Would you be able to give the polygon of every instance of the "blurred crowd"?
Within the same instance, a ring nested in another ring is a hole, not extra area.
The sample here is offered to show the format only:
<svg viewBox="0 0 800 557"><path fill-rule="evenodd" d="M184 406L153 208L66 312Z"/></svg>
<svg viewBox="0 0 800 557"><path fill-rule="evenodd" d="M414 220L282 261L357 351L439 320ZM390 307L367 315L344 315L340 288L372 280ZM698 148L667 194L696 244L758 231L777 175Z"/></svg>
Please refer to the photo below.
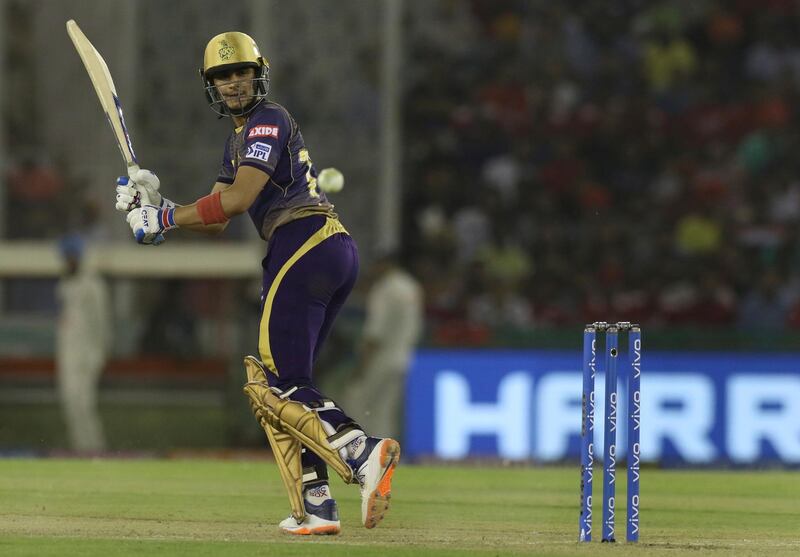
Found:
<svg viewBox="0 0 800 557"><path fill-rule="evenodd" d="M630 0L435 0L406 3L403 72L403 263L424 284L427 322L434 339L468 341L470 334L497 328L548 328L604 320L632 320L647 326L692 326L779 330L800 327L800 247L797 224L800 213L800 136L796 133L800 95L800 4L796 0L664 1ZM8 239L54 238L80 224L94 237L103 237L97 205L89 203L67 216L52 217L69 200L88 198L83 178L67 167L61 158L39 156L30 126L7 110L7 136L20 139L8 147L3 235ZM336 71L349 92L363 90L369 80L363 68L375 63L375 46L365 39L352 72ZM302 109L304 100L288 86L301 84L298 72L281 80L285 95ZM9 20L32 21L34 13L8 11ZM26 74L12 74L11 84L27 84ZM322 118L311 110L306 126ZM164 145L182 145L184 133ZM363 95L347 93L360 108ZM23 102L20 114L36 112ZM168 173L178 171L159 160Z"/></svg>
<svg viewBox="0 0 800 557"><path fill-rule="evenodd" d="M509 326L545 327L605 320L630 320L653 326L718 326L779 330L800 326L800 194L798 114L800 87L800 4L792 0L753 0L670 2L599 0L474 2L436 2L425 19L413 18L409 30L404 114L406 187L404 201L404 257L425 286L429 322L438 338L458 337L466 329Z"/></svg>

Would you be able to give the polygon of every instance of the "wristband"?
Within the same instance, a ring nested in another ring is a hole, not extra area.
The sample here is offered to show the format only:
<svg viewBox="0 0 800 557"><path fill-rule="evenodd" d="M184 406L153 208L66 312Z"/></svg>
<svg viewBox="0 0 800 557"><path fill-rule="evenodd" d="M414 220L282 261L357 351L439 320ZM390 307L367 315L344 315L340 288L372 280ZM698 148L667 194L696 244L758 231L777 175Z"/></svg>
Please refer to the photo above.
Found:
<svg viewBox="0 0 800 557"><path fill-rule="evenodd" d="M199 199L196 204L197 211L203 225L223 223L229 220L225 214L221 202L221 191L217 191Z"/></svg>
<svg viewBox="0 0 800 557"><path fill-rule="evenodd" d="M177 226L174 220L174 216L175 208L174 207L166 209L159 212L160 222L162 229L166 231L172 228L176 228Z"/></svg>

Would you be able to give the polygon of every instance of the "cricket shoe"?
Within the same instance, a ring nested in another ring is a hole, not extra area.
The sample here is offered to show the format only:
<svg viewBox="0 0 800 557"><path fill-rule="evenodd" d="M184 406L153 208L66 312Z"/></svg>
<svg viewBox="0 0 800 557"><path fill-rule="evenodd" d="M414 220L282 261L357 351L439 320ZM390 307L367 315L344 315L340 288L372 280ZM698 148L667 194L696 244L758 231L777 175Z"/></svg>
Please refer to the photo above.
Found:
<svg viewBox="0 0 800 557"><path fill-rule="evenodd" d="M366 437L364 449L359 457L351 461L351 465L360 486L362 505L362 524L369 529L373 528L381 522L389 508L391 493L391 481L400 456L400 446L398 442L389 438Z"/></svg>
<svg viewBox="0 0 800 557"><path fill-rule="evenodd" d="M340 533L340 524L337 505L335 499L327 499L319 505L315 505L306 500L304 502L306 514L304 520L300 523L291 515L279 523L279 527L284 533L296 535L335 535Z"/></svg>

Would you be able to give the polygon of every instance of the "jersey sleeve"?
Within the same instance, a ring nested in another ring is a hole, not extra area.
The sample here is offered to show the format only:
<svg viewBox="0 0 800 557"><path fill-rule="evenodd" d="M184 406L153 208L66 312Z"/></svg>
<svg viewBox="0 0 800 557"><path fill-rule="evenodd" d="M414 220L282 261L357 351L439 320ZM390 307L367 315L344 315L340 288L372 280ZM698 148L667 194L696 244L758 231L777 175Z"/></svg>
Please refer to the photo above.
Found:
<svg viewBox="0 0 800 557"><path fill-rule="evenodd" d="M231 151L231 143L230 138L226 143L222 163L218 174L217 181L223 183L230 184L234 183L235 173L233 158Z"/></svg>
<svg viewBox="0 0 800 557"><path fill-rule="evenodd" d="M271 108L267 110L258 111L248 121L244 136L245 146L245 154L241 161L239 166L252 166L270 175L274 173L280 157L284 151L292 132L291 122L284 109L277 108Z"/></svg>

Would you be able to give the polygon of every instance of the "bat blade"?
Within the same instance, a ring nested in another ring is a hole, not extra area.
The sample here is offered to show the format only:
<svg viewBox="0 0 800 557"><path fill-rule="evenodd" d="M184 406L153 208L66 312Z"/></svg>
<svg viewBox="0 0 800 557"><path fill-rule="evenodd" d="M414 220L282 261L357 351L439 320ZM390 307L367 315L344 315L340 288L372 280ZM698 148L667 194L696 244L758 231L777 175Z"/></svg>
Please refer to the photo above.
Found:
<svg viewBox="0 0 800 557"><path fill-rule="evenodd" d="M88 39L74 20L69 20L66 24L68 34L72 41L86 69L107 119L114 133L115 139L128 169L129 176L133 176L139 169L138 163L124 118L122 107L111 74L105 61L97 50Z"/></svg>

